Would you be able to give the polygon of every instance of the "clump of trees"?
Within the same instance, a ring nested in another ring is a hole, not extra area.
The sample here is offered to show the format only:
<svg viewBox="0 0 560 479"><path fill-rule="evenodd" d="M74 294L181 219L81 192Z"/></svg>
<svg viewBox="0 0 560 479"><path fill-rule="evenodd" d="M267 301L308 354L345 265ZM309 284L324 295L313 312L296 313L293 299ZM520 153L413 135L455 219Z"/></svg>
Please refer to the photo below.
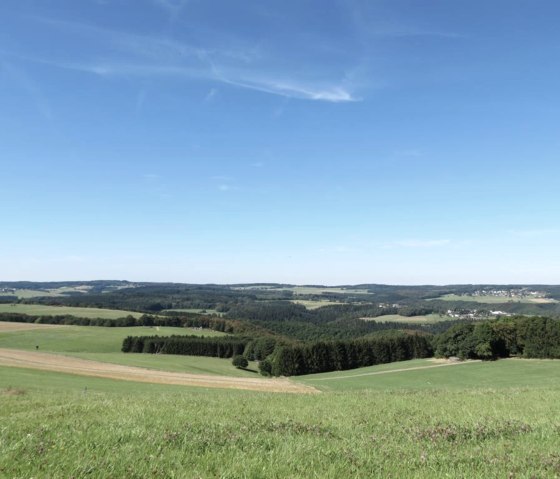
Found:
<svg viewBox="0 0 560 479"><path fill-rule="evenodd" d="M436 337L434 343L436 356L443 357L457 356L462 359L476 359L491 360L515 355L527 358L560 358L560 320L546 317L511 317L481 322L465 323L454 326Z"/></svg>

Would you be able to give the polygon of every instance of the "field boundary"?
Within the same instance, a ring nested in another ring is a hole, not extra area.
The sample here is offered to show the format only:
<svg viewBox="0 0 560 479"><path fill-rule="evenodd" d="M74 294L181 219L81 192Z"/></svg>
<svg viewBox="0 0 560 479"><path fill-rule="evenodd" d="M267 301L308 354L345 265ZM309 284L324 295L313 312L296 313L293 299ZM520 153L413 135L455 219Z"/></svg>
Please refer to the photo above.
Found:
<svg viewBox="0 0 560 479"><path fill-rule="evenodd" d="M0 365L4 366L52 371L77 375L140 382L213 388L235 389L268 392L295 393L320 393L313 387L293 382L287 379L244 378L238 377L201 375L189 373L179 373L101 362L56 354L5 348L0 348Z"/></svg>
<svg viewBox="0 0 560 479"><path fill-rule="evenodd" d="M340 376L325 378L310 378L305 381L329 381L343 379L348 379L358 377L379 375L386 374L402 372L435 368L464 365L482 362L481 360L468 360L470 361L458 362L451 362L443 364L439 364L426 366L420 366L409 368L405 368L382 371L376 371L374 372L357 374L345 376Z"/></svg>

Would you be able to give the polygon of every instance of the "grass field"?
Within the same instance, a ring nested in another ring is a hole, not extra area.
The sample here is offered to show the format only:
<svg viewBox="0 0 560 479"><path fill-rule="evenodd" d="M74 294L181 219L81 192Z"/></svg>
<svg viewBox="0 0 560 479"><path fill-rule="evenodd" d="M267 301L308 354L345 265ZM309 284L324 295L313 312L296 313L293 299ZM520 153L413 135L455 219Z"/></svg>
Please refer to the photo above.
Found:
<svg viewBox="0 0 560 479"><path fill-rule="evenodd" d="M231 289L240 290L249 290L253 289L258 290L281 291L291 291L296 295L308 295L328 293L349 294L368 294L368 290L364 289L354 288L326 287L322 286L288 286L284 287L264 286L254 286L250 287L235 287Z"/></svg>
<svg viewBox="0 0 560 479"><path fill-rule="evenodd" d="M75 353L116 353L120 351L123 339L128 336L154 335L167 336L175 334L182 335L188 334L210 336L219 336L225 334L209 330L200 330L188 328L154 327L126 327L122 328L83 326L53 326L49 328L3 332L0 327L0 347L33 350L38 344L41 351L50 352Z"/></svg>
<svg viewBox="0 0 560 479"><path fill-rule="evenodd" d="M157 335L161 336L178 335L224 336L224 333L208 330L201 330L189 328L153 327L129 327L125 328L41 325L43 328L14 331L3 330L2 326L13 327L15 323L0 323L0 348L10 348L35 351L38 344L40 352L53 352L97 361L166 371L220 375L239 377L257 377L257 364L251 362L247 370L236 369L232 365L230 359L170 355L126 354L120 352L123 339L131 335Z"/></svg>
<svg viewBox="0 0 560 479"><path fill-rule="evenodd" d="M396 315L385 315L376 317L360 318L367 321L388 322L396 322L416 324L429 324L444 321L450 320L454 319L445 315L436 314L432 314L420 316L403 316L395 314Z"/></svg>
<svg viewBox="0 0 560 479"><path fill-rule="evenodd" d="M0 477L149 478L338 478L342 477L361 478L552 478L560 476L560 361L511 359L492 362L468 362L455 365L433 360L416 360L294 378L296 382L323 390L322 394L306 395L213 389L125 381L0 366ZM82 358L178 372L254 377L256 373L237 370L226 359L119 353L121 339L128 334L153 334L156 328L110 328L67 326L53 327L0 333L0 347L33 350L38 340L42 351L55 351ZM159 328L158 335L201 331L181 328Z"/></svg>
<svg viewBox="0 0 560 479"><path fill-rule="evenodd" d="M510 302L524 303L537 304L556 303L557 301L551 298L536 298L528 296L526 297L504 297L488 295L474 296L462 295L448 294L434 299L448 301L458 301L473 302L489 304L502 304Z"/></svg>
<svg viewBox="0 0 560 479"><path fill-rule="evenodd" d="M292 300L291 302L305 306L309 310L317 309L322 307L335 305L346 304L346 303L337 302L333 301L325 300Z"/></svg>
<svg viewBox="0 0 560 479"><path fill-rule="evenodd" d="M124 382L54 373L0 367L0 477L151 478L341 478L452 478L553 478L559 475L560 391L557 381L533 380L533 387L517 387L528 371L521 371L510 387L486 388L475 385L433 388L428 390L409 388L406 381L389 388L372 388L347 392L332 391L313 396L213 390ZM482 364L490 367L487 377L499 378L504 369L492 369L493 364ZM440 369L453 371L477 366L473 364Z"/></svg>
<svg viewBox="0 0 560 479"><path fill-rule="evenodd" d="M143 315L143 313L119 310L91 308L60 306L55 306L28 304L0 304L0 313L18 313L32 315L52 316L57 315L72 315L77 317L86 318L117 319L130 315L137 318Z"/></svg>

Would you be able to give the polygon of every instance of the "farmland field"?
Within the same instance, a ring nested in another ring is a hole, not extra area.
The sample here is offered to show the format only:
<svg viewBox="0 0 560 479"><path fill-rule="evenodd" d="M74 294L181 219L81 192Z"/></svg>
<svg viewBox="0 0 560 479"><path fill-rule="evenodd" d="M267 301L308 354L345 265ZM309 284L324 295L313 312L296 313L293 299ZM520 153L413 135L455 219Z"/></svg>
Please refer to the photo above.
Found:
<svg viewBox="0 0 560 479"><path fill-rule="evenodd" d="M15 323L0 323L0 347L34 350L38 344L41 351L72 353L114 353L120 351L123 339L128 336L151 335L169 336L174 334L181 335L193 334L191 335L219 336L225 334L209 330L200 330L188 328L156 327L124 327L120 328L112 327L77 326L51 326L46 328L14 331L3 331L2 326L7 324L8 328Z"/></svg>
<svg viewBox="0 0 560 479"><path fill-rule="evenodd" d="M249 290L254 289L259 290L282 291L290 291L294 293L294 295L319 295L325 293L350 294L367 294L369 293L367 289L353 288L329 287L325 286L242 286L238 287L234 287L231 289L244 290Z"/></svg>
<svg viewBox="0 0 560 479"><path fill-rule="evenodd" d="M502 304L511 302L524 303L537 304L556 303L557 301L551 298L536 298L528 296L520 297L511 297L487 295L474 296L466 295L449 294L436 298L431 298L444 301L458 301L473 302L491 304Z"/></svg>
<svg viewBox="0 0 560 479"><path fill-rule="evenodd" d="M445 315L436 314L432 314L419 316L405 316L395 314L391 315L385 315L374 317L360 318L367 321L388 322L413 323L420 324L429 324L444 321L450 320L454 319Z"/></svg>
<svg viewBox="0 0 560 479"><path fill-rule="evenodd" d="M292 300L292 302L296 304L300 304L311 310L313 309L317 309L321 307L336 305L345 304L340 302L325 300Z"/></svg>
<svg viewBox="0 0 560 479"><path fill-rule="evenodd" d="M143 315L143 313L128 311L107 309L61 306L56 306L29 304L0 304L0 313L16 313L32 315L50 316L59 315L70 315L83 318L96 319L94 318L109 319L117 319L130 315L137 318Z"/></svg>

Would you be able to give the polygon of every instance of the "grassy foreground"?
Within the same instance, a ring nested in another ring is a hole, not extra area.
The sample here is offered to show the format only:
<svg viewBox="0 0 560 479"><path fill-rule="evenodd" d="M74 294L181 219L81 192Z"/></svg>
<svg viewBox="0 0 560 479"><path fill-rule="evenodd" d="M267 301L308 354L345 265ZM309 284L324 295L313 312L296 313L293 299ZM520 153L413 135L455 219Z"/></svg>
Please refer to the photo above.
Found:
<svg viewBox="0 0 560 479"><path fill-rule="evenodd" d="M212 390L132 383L0 367L0 477L150 478L242 478L347 477L422 478L455 477L504 478L557 477L560 473L560 408L558 387L483 389L478 388L426 390L397 389L330 392L312 396Z"/></svg>

